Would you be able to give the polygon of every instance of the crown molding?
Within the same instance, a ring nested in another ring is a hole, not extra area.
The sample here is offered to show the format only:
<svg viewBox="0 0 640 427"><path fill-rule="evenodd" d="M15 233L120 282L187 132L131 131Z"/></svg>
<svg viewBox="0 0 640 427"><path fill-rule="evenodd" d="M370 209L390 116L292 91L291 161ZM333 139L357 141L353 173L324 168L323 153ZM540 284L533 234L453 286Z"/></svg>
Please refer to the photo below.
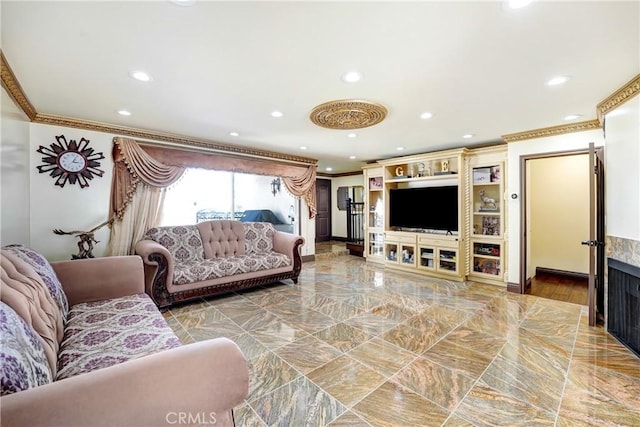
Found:
<svg viewBox="0 0 640 427"><path fill-rule="evenodd" d="M601 123L596 119L580 122L565 125L561 125L526 131L512 134L502 135L503 140L508 143L516 142L525 140L542 138L564 134L578 132L587 131L601 128Z"/></svg>
<svg viewBox="0 0 640 427"><path fill-rule="evenodd" d="M326 178L338 178L345 177L358 176L362 176L363 172L361 171L353 171L351 172L347 172L332 174L327 173L323 172L318 172L317 171L316 176Z"/></svg>
<svg viewBox="0 0 640 427"><path fill-rule="evenodd" d="M313 165L317 165L317 160L310 158L257 149L249 147L224 145L214 141L155 131L141 129L57 115L38 113L28 99L24 91L15 76L2 51L0 49L1 71L2 85L16 103L24 112L32 123L68 127L132 137L186 146L196 147L218 152L225 155L233 155L241 157L254 157L280 161L290 163L295 163Z"/></svg>
<svg viewBox="0 0 640 427"><path fill-rule="evenodd" d="M238 146L231 146L217 143L213 141L183 136L175 134L152 131L92 121L61 116L38 113L33 121L35 123L76 128L99 132L115 134L119 136L127 136L149 140L169 143L181 146L203 148L209 151L215 151L227 155L233 155L241 157L254 157L270 159L291 163L316 164L318 160L309 158L268 151L260 150L248 147Z"/></svg>
<svg viewBox="0 0 640 427"><path fill-rule="evenodd" d="M596 108L597 112L597 116L600 123L603 123L604 117L606 114L640 93L640 74L638 74L626 84L612 94L604 100L597 104Z"/></svg>
<svg viewBox="0 0 640 427"><path fill-rule="evenodd" d="M0 49L0 74L3 87L14 101L24 112L32 122L37 115L36 110L26 96L13 71L6 60L4 53Z"/></svg>

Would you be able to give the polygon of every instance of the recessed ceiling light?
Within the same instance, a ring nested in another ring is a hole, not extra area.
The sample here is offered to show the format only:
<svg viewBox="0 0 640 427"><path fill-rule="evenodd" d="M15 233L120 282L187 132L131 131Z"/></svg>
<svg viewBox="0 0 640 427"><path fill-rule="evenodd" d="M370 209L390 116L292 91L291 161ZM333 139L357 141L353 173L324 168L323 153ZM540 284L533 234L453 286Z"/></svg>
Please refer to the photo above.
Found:
<svg viewBox="0 0 640 427"><path fill-rule="evenodd" d="M349 159L353 160L356 159L356 156L352 155L348 157L350 158Z"/></svg>
<svg viewBox="0 0 640 427"><path fill-rule="evenodd" d="M229 135L232 136L236 137L240 135L239 134L238 132L230 132Z"/></svg>
<svg viewBox="0 0 640 427"><path fill-rule="evenodd" d="M421 119L429 119L433 117L433 114L430 112L423 112L420 116Z"/></svg>
<svg viewBox="0 0 640 427"><path fill-rule="evenodd" d="M278 118L283 116L283 113L280 111L276 110L271 112L271 116L274 117Z"/></svg>
<svg viewBox="0 0 640 427"><path fill-rule="evenodd" d="M328 171L328 172L333 170L333 168L331 167L326 167L325 170Z"/></svg>
<svg viewBox="0 0 640 427"><path fill-rule="evenodd" d="M558 76L554 77L548 81L545 83L549 86L553 86L560 85L568 81L571 77L564 75L562 76Z"/></svg>
<svg viewBox="0 0 640 427"><path fill-rule="evenodd" d="M126 110L118 110L117 113L123 116L131 116L131 112L130 112Z"/></svg>
<svg viewBox="0 0 640 427"><path fill-rule="evenodd" d="M342 76L342 80L348 83L353 83L359 81L362 77L362 76L359 72L355 71L351 71L346 73Z"/></svg>
<svg viewBox="0 0 640 427"><path fill-rule="evenodd" d="M406 148L404 147L397 147L396 150L401 151L402 151Z"/></svg>
<svg viewBox="0 0 640 427"><path fill-rule="evenodd" d="M300 146L300 149L302 150L306 150L309 148L305 146Z"/></svg>
<svg viewBox="0 0 640 427"><path fill-rule="evenodd" d="M475 135L471 134L466 134L462 136L464 137L462 138L468 139L473 137Z"/></svg>
<svg viewBox="0 0 640 427"><path fill-rule="evenodd" d="M577 114L572 114L564 117L564 120L568 121L577 119L581 117L581 115Z"/></svg>
<svg viewBox="0 0 640 427"><path fill-rule="evenodd" d="M151 81L152 79L150 75L142 71L133 71L135 72L131 72L131 76L138 81L147 82Z"/></svg>
<svg viewBox="0 0 640 427"><path fill-rule="evenodd" d="M506 0L504 4L509 8L512 9L518 9L523 8L530 4L533 0Z"/></svg>
<svg viewBox="0 0 640 427"><path fill-rule="evenodd" d="M347 134L347 137L350 138L356 138L357 136L357 134L355 133L351 133Z"/></svg>

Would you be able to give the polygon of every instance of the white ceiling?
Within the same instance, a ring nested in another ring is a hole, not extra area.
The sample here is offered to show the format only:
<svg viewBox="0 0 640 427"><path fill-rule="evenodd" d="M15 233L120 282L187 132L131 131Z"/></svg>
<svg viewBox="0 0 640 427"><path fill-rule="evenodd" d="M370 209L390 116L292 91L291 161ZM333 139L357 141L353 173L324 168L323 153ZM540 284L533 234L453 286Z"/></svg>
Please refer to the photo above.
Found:
<svg viewBox="0 0 640 427"><path fill-rule="evenodd" d="M353 2L197 1L187 8L168 1L42 2L1 0L2 50L33 106L39 112L188 136L318 159L319 173L330 165L335 173L357 171L365 161L456 147L501 141L501 135L569 123L562 119L569 114L583 115L577 121L596 119L596 105L640 72L640 1L536 2L521 10L506 10L499 1L446 2ZM346 138L348 131L319 128L309 120L310 111L320 103L342 99L365 99L383 104L389 111L383 123L356 131L358 138ZM359 83L347 84L339 77L349 70L358 70L364 76ZM148 83L137 82L128 75L133 70L146 70L154 79ZM564 86L546 87L547 79L560 74L573 77ZM430 121L418 118L424 110L435 113ZM285 112L278 120L269 115L274 108ZM130 118L115 114L118 109L130 110ZM475 135L470 139L461 138L467 132Z"/></svg>

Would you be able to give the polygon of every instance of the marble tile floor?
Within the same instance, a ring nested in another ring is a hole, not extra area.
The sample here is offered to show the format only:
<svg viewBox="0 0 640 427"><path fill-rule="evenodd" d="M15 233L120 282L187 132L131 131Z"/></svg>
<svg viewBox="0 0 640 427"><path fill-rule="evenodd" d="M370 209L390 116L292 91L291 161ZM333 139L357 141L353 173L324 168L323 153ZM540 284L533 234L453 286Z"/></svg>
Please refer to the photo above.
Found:
<svg viewBox="0 0 640 427"><path fill-rule="evenodd" d="M346 242L340 241L331 240L324 242L319 242L315 244L315 260L319 261L338 257L340 256L349 255L349 252L346 246Z"/></svg>
<svg viewBox="0 0 640 427"><path fill-rule="evenodd" d="M503 288L471 282L461 283L384 269L347 255L304 263L298 286L289 281L266 287L190 303L164 312L166 319L184 343L225 336L235 341L246 355L250 371L250 392L245 402L234 410L237 426L249 426L563 426L640 426L640 360L601 328L589 328L586 306L509 293Z"/></svg>

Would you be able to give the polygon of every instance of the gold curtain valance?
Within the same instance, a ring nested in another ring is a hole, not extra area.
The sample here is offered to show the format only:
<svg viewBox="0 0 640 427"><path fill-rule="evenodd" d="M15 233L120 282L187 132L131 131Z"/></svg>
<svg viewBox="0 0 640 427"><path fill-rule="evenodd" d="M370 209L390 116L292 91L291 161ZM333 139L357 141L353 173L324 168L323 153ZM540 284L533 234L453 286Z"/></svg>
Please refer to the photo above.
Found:
<svg viewBox="0 0 640 427"><path fill-rule="evenodd" d="M152 187L159 188L165 188L173 184L183 175L185 168L177 166L163 164L146 153L134 140L126 138L114 138L113 154L114 166L110 205L110 213L111 217L115 216L118 220L122 220L123 215L140 181Z"/></svg>
<svg viewBox="0 0 640 427"><path fill-rule="evenodd" d="M279 176L289 192L295 196L303 197L309 208L309 219L315 218L316 212L315 184L316 176L316 165L295 165L260 159L235 157L175 148L162 147L138 142L133 139L114 137L113 157L115 166L112 189L111 206L111 214L120 219L135 190L137 183L142 181L151 186L162 188L169 186L176 182L188 167L228 171L260 175Z"/></svg>

